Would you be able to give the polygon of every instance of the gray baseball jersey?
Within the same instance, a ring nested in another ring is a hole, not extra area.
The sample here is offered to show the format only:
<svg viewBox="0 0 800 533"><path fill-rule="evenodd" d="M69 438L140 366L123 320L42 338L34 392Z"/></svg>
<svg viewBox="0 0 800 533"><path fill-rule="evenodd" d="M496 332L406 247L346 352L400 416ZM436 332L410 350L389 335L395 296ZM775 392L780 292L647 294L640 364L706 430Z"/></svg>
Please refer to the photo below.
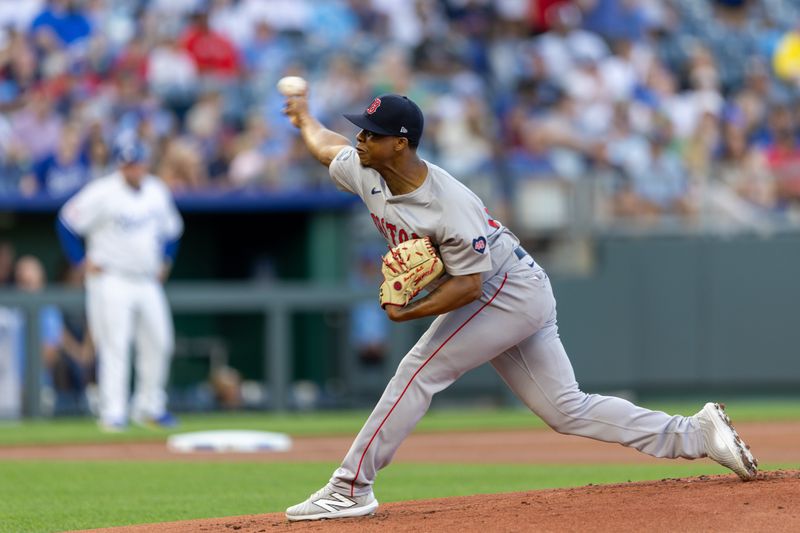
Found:
<svg viewBox="0 0 800 533"><path fill-rule="evenodd" d="M361 166L354 147L341 150L330 166L331 177L340 189L360 196L369 210L373 223L392 247L412 238L429 236L441 255L447 274L453 276L480 273L484 281L512 266L509 255L520 244L516 237L500 223L492 218L481 200L469 189L441 168L428 162L428 176L420 187L408 194L393 195L377 171Z"/></svg>
<svg viewBox="0 0 800 533"><path fill-rule="evenodd" d="M481 273L483 284L482 298L436 318L428 330L402 360L379 401L330 482L353 495L369 494L378 470L389 464L397 449L429 407L433 395L448 386L469 370L489 361L515 394L535 413L557 431L630 446L655 457L705 457L705 448L698 424L692 417L674 416L641 408L623 399L582 393L558 334L555 301L547 274L520 246L517 237L489 215L480 199L443 169L425 161L429 171L424 183L411 193L393 196L378 171L361 166L354 148L342 148L330 166L330 175L339 188L359 195L368 207L375 224L391 246L410 238L429 236L439 248L447 273L452 276Z"/></svg>

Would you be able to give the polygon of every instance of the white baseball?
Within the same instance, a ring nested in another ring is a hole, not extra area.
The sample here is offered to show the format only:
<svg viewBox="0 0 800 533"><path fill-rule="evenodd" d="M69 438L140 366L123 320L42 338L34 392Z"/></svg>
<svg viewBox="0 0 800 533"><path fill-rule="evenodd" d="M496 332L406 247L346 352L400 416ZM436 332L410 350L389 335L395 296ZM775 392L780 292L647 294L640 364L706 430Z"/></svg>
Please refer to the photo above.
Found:
<svg viewBox="0 0 800 533"><path fill-rule="evenodd" d="M298 76L287 76L280 79L277 83L277 88L279 92L285 96L298 96L306 93L307 88L307 84L306 80Z"/></svg>

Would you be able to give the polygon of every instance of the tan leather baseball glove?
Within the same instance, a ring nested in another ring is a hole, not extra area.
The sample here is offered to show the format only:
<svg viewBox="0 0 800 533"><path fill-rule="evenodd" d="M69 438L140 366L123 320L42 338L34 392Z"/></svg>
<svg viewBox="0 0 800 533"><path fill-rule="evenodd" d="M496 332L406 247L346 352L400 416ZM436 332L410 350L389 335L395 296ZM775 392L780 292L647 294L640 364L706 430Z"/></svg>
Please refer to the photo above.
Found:
<svg viewBox="0 0 800 533"><path fill-rule="evenodd" d="M405 306L426 286L444 273L444 265L429 237L407 240L392 249L383 257L382 273L385 279L380 288L380 303L381 307L389 305Z"/></svg>

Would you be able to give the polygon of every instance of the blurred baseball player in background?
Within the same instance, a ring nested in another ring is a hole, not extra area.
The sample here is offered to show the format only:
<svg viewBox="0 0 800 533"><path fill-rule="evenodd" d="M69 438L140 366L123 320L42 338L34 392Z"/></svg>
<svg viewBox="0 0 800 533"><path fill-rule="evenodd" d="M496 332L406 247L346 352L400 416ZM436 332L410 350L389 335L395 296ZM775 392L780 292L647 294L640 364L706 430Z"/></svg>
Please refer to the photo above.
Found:
<svg viewBox="0 0 800 533"><path fill-rule="evenodd" d="M99 426L106 431L123 431L127 426L129 416L136 424L159 427L176 426L176 419L167 410L166 384L168 377L174 337L172 319L162 284L167 278L176 255L183 224L168 188L156 177L148 174L148 148L136 138L128 138L116 146L117 171L89 183L64 205L58 216L57 229L63 248L71 263L83 266L87 293L87 311L90 330L98 352ZM130 351L132 339L136 349L136 376L134 394L129 414Z"/></svg>
<svg viewBox="0 0 800 533"><path fill-rule="evenodd" d="M360 128L354 148L345 137L327 129L309 113L306 92L287 97L285 112L298 129L310 153L327 167L338 188L359 195L371 213L372 220L392 248L412 239L429 237L440 254L447 274L429 286L429 294L406 305L384 301L386 285L382 286L381 303L393 321L439 316L402 361L379 401L328 484L304 501L286 510L288 520L309 520L367 515L378 509L372 488L378 470L388 465L397 449L429 407L432 397L471 369L489 361L515 394L535 413L556 431L629 446L656 457L712 458L747 480L756 477L756 461L733 429L720 404L708 403L694 417L673 416L639 407L623 399L581 392L557 331L555 302L548 276L507 228L491 217L479 198L444 170L418 157L417 148L423 129L423 114L416 104L404 96L389 94L374 99L363 113L344 116Z"/></svg>

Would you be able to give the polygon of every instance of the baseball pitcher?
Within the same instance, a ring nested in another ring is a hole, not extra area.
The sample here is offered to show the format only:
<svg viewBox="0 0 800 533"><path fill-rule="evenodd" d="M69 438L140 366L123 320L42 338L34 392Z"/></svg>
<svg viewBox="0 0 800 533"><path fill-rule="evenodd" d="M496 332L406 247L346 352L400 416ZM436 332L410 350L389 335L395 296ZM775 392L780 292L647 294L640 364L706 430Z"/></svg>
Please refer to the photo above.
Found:
<svg viewBox="0 0 800 533"><path fill-rule="evenodd" d="M123 431L127 426L129 415L136 424L161 427L173 427L177 421L167 410L166 387L173 345L173 329L172 320L162 285L176 256L183 223L167 187L157 178L147 173L148 151L145 145L135 139L117 146L118 170L106 177L90 182L65 204L60 211L56 225L63 249L72 263L84 267L87 296L87 311L90 330L98 351L99 425L102 430L112 432ZM130 348L133 340L136 348L136 377L131 409L129 414Z"/></svg>
<svg viewBox="0 0 800 533"><path fill-rule="evenodd" d="M438 317L402 360L379 401L328 484L305 500L285 511L291 521L359 516L373 513L379 507L372 490L378 470L389 464L397 449L429 407L433 395L449 386L465 372L489 361L515 394L535 413L556 431L629 446L655 457L712 458L747 480L756 476L756 462L736 432L719 404L708 403L694 417L672 416L638 407L623 399L581 392L557 330L556 304L547 274L505 226L491 217L479 198L443 169L416 155L423 129L423 114L416 104L403 95L387 94L375 98L362 113L344 116L360 128L354 148L347 138L325 128L308 111L305 90L288 96L285 111L314 157L327 167L337 187L361 197L374 223L391 248L382 265L385 281L380 290L380 303L390 319L400 322L433 315ZM429 292L425 296L413 299L423 287Z"/></svg>

